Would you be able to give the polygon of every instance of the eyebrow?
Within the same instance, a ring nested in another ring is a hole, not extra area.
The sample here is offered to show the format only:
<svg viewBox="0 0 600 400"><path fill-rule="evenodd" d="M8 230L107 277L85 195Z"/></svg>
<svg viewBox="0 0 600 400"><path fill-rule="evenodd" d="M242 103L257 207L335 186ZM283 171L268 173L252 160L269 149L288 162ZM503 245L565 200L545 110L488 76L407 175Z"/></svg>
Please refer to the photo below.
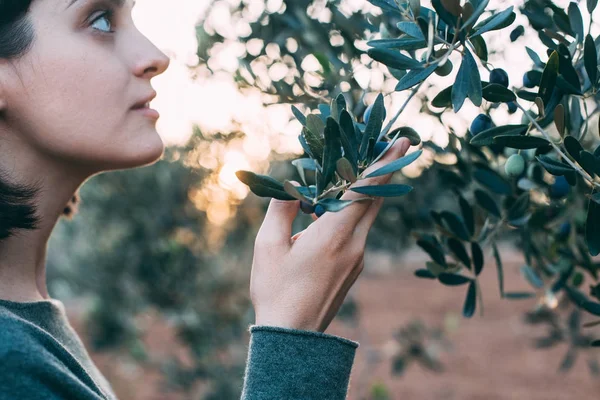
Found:
<svg viewBox="0 0 600 400"><path fill-rule="evenodd" d="M126 1L127 0L107 0L114 4L117 8L122 8L124 5ZM70 0L70 1L67 7L68 8L70 7L80 0ZM135 6L136 2L135 0L133 2L133 6Z"/></svg>

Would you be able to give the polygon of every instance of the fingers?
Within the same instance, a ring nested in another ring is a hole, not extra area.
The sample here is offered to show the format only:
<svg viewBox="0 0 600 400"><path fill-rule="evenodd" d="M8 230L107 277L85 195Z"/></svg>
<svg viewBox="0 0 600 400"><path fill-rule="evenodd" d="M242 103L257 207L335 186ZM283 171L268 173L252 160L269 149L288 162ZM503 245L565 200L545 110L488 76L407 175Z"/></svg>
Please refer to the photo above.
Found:
<svg viewBox="0 0 600 400"><path fill-rule="evenodd" d="M262 224L257 235L256 242L272 245L280 245L290 247L292 242L290 239L292 232L292 224L298 213L300 204L300 200L290 201L279 200L272 198ZM297 182L291 181L296 186L300 185Z"/></svg>
<svg viewBox="0 0 600 400"><path fill-rule="evenodd" d="M338 212L326 214L328 223L335 225L342 223L354 227L360 222L370 208L374 206L373 201L357 202ZM395 142L395 143L378 162L370 166L362 176L365 176L391 162L403 156L407 151L410 146L410 142L408 138L403 137ZM377 185L383 185L390 181L392 174L387 174L381 176L363 179L350 186L355 187ZM352 200L369 196L347 190L341 198L341 200ZM370 218L374 218L381 205L379 205L379 208L375 207L375 216L371 215Z"/></svg>
<svg viewBox="0 0 600 400"><path fill-rule="evenodd" d="M355 229L355 236L363 238L366 243L366 238L383 204L384 200L383 198L379 197L371 203L369 208L363 217L357 225Z"/></svg>
<svg viewBox="0 0 600 400"><path fill-rule="evenodd" d="M304 230L297 233L293 236L291 237L291 241L292 243L296 241L304 232L304 231Z"/></svg>

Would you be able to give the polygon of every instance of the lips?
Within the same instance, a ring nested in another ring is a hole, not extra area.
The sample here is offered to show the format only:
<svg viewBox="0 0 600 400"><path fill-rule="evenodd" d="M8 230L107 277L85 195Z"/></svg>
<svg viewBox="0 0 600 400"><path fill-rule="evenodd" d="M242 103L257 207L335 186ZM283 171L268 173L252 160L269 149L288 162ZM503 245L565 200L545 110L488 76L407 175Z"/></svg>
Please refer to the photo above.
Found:
<svg viewBox="0 0 600 400"><path fill-rule="evenodd" d="M150 102L146 103L132 107L132 109L138 109L149 108L149 103Z"/></svg>
<svg viewBox="0 0 600 400"><path fill-rule="evenodd" d="M152 92L152 93L145 97L141 99L132 106L132 109L140 109L149 108L149 104L156 96L157 95L155 91Z"/></svg>

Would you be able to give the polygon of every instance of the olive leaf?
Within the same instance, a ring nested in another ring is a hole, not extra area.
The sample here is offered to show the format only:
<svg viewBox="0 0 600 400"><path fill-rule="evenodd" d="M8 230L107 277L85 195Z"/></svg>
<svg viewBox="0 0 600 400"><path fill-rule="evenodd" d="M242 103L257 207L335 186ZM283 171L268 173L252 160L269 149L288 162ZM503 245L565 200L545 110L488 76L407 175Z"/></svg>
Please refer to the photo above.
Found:
<svg viewBox="0 0 600 400"><path fill-rule="evenodd" d="M408 185L398 184L387 184L383 185L371 185L355 187L350 187L350 190L359 193L372 196L383 197L395 197L404 195L412 191L413 187Z"/></svg>
<svg viewBox="0 0 600 400"><path fill-rule="evenodd" d="M447 265L445 259L445 254L443 249L436 237L432 235L424 234L416 241L417 245L423 249L436 263L445 267Z"/></svg>
<svg viewBox="0 0 600 400"><path fill-rule="evenodd" d="M512 189L511 185L508 181L495 171L488 168L479 168L481 167L475 169L473 176L478 182L492 191L492 192L503 195L509 195L512 193Z"/></svg>
<svg viewBox="0 0 600 400"><path fill-rule="evenodd" d="M413 128L409 127L399 127L389 132L388 136L394 137L395 136L408 138L411 146L416 146L420 144L421 140L420 136Z"/></svg>
<svg viewBox="0 0 600 400"><path fill-rule="evenodd" d="M398 83L395 88L395 91L402 91L410 88L422 82L434 72L439 65L436 63L432 63L431 65L423 69L416 69L412 70L405 75Z"/></svg>
<svg viewBox="0 0 600 400"><path fill-rule="evenodd" d="M475 275L479 275L480 274L484 266L484 255L482 250L480 246L477 242L471 242L471 254L473 262Z"/></svg>
<svg viewBox="0 0 600 400"><path fill-rule="evenodd" d="M473 280L462 275L454 274L450 273L442 272L437 277L440 282L445 285L452 286L457 286L462 285L468 283Z"/></svg>
<svg viewBox="0 0 600 400"><path fill-rule="evenodd" d="M471 269L471 260L467 252L465 247L461 241L455 238L448 238L448 246L450 250L455 256L458 260L462 262L467 268Z"/></svg>
<svg viewBox="0 0 600 400"><path fill-rule="evenodd" d="M397 24L398 29L403 32L412 37L418 39L425 41L425 38L422 31L416 23L408 21L402 21Z"/></svg>
<svg viewBox="0 0 600 400"><path fill-rule="evenodd" d="M370 47L382 49L389 49L408 50L415 50L424 48L427 46L427 42L421 39L414 38L410 37L402 37L404 38L392 39L379 39L371 40L366 43ZM406 72L405 71L407 68L396 68L392 66L386 64L390 70ZM391 61L391 65L399 65L399 64L392 62ZM387 56L375 55L378 57L385 57ZM440 42L437 39L436 42Z"/></svg>
<svg viewBox="0 0 600 400"><path fill-rule="evenodd" d="M471 318L475 312L477 296L476 295L476 285L475 281L471 281L468 287L463 307L463 316L467 318Z"/></svg>
<svg viewBox="0 0 600 400"><path fill-rule="evenodd" d="M462 216L466 227L467 227L470 236L474 235L475 231L475 222L474 218L473 209L466 199L461 195L459 195L459 204L461 211Z"/></svg>
<svg viewBox="0 0 600 400"><path fill-rule="evenodd" d="M505 294L504 289L504 277L503 266L499 252L495 241L492 244L493 254L496 262L497 276L499 288L500 296L504 297Z"/></svg>
<svg viewBox="0 0 600 400"><path fill-rule="evenodd" d="M565 110L563 105L562 104L558 104L554 111L554 122L559 133L561 137L564 137L565 133Z"/></svg>
<svg viewBox="0 0 600 400"><path fill-rule="evenodd" d="M475 37L484 33L494 30L501 29L513 23L517 15L513 11L513 6L510 7L488 18L477 25L473 29L474 33L470 37Z"/></svg>
<svg viewBox="0 0 600 400"><path fill-rule="evenodd" d="M338 123L332 118L328 116L327 123L324 130L325 144L323 155L323 179L317 181L318 193L320 194L325 187L331 182L334 177L337 165L337 160L342 157L341 146L340 132Z"/></svg>
<svg viewBox="0 0 600 400"><path fill-rule="evenodd" d="M482 190L477 189L474 193L477 202L483 209L487 211L491 214L498 218L501 218L501 213L499 208L496 203L490 195L486 192Z"/></svg>
<svg viewBox="0 0 600 400"><path fill-rule="evenodd" d="M530 149L550 146L550 142L544 138L540 137L528 136L502 135L498 135L493 138L493 143L516 149Z"/></svg>
<svg viewBox="0 0 600 400"><path fill-rule="evenodd" d="M422 148L416 151L389 163L380 168L366 176L365 178L370 178L384 175L395 172L401 169L415 161L422 153Z"/></svg>
<svg viewBox="0 0 600 400"><path fill-rule="evenodd" d="M296 107L293 105L292 104L291 109L293 114L300 123L304 126L306 126L306 118L302 112Z"/></svg>
<svg viewBox="0 0 600 400"><path fill-rule="evenodd" d="M470 140L470 144L480 146L493 144L494 137L502 135L507 136L507 135L520 136L524 134L527 130L529 126L524 124L520 124L516 125L505 125L488 129L481 132L475 136Z"/></svg>
<svg viewBox="0 0 600 400"><path fill-rule="evenodd" d="M306 180L305 169L315 171L317 170L317 165L314 159L310 158L302 158L291 161L291 163L295 166L302 181L306 184Z"/></svg>
<svg viewBox="0 0 600 400"><path fill-rule="evenodd" d="M310 203L312 202L310 199L303 195L291 181L287 180L284 183L284 191L296 199Z"/></svg>
<svg viewBox="0 0 600 400"><path fill-rule="evenodd" d="M579 157L579 163L586 172L593 178L594 178L597 173L600 163L593 154L585 150L581 150Z"/></svg>
<svg viewBox="0 0 600 400"><path fill-rule="evenodd" d="M571 1L568 7L568 16L570 25L577 37L579 42L583 41L584 35L584 30L583 19L581 13L577 4Z"/></svg>
<svg viewBox="0 0 600 400"><path fill-rule="evenodd" d="M431 279L436 279L436 277L433 273L426 269L419 269L414 272L415 276L422 278Z"/></svg>
<svg viewBox="0 0 600 400"><path fill-rule="evenodd" d="M449 211L444 210L440 214L441 219L449 231L462 240L469 241L470 237L469 233L465 225L463 220L457 215Z"/></svg>
<svg viewBox="0 0 600 400"><path fill-rule="evenodd" d="M317 138L322 138L324 133L325 124L321 118L315 114L309 114L306 118L306 128Z"/></svg>
<svg viewBox="0 0 600 400"><path fill-rule="evenodd" d="M352 183L356 182L357 178L356 174L354 173L354 169L352 165L348 159L341 157L337 162L336 166L336 170L341 178L351 182Z"/></svg>
<svg viewBox="0 0 600 400"><path fill-rule="evenodd" d="M590 199L588 203L588 208L586 222L585 233L585 237L590 256L597 256L600 252L600 204ZM592 192L592 197L594 194Z"/></svg>
<svg viewBox="0 0 600 400"><path fill-rule="evenodd" d="M547 103L551 95L555 85L558 74L559 64L559 56L557 51L553 51L543 71L538 93L538 94L546 104Z"/></svg>
<svg viewBox="0 0 600 400"><path fill-rule="evenodd" d="M578 162L579 162L580 158L580 153L584 150L580 142L574 137L569 135L565 137L563 143L565 148L569 154L570 155Z"/></svg>
<svg viewBox="0 0 600 400"><path fill-rule="evenodd" d="M597 63L597 52L595 44L593 38L588 34L585 39L584 48L584 65L589 78L593 86L597 86L597 76L598 72Z"/></svg>
<svg viewBox="0 0 600 400"><path fill-rule="evenodd" d="M340 126L341 130L341 141L344 151L344 155L350 162L353 166L355 175L357 173L358 153L358 143L355 132L354 125L352 118L347 110L342 110L340 114L339 121Z"/></svg>
<svg viewBox="0 0 600 400"><path fill-rule="evenodd" d="M536 294L531 292L507 292L503 295L506 299L517 300L526 299L536 297Z"/></svg>
<svg viewBox="0 0 600 400"><path fill-rule="evenodd" d="M306 153L312 154L316 160L320 163L322 163L322 160L324 148L324 141L322 137L316 134L311 130L306 127L302 128L302 135L310 151ZM309 119L307 117L307 125ZM318 117L314 116L319 120ZM311 114L310 113L309 118Z"/></svg>
<svg viewBox="0 0 600 400"><path fill-rule="evenodd" d="M502 85L494 83L490 83L482 88L482 95L485 100L492 102L506 102L515 101L516 97L514 93L510 90Z"/></svg>
<svg viewBox="0 0 600 400"><path fill-rule="evenodd" d="M268 176L256 174L250 171L240 170L236 172L237 178L243 183L247 185L253 193L260 197L272 197L281 200L296 200L296 199L284 191L284 185L278 181Z"/></svg>
<svg viewBox="0 0 600 400"><path fill-rule="evenodd" d="M456 77L455 83L452 87L452 91L451 95L454 112L458 112L461 108L467 96L475 106L480 106L482 102L482 86L480 76L477 65L473 57L467 48L465 48L462 62Z"/></svg>
<svg viewBox="0 0 600 400"><path fill-rule="evenodd" d="M389 49L376 47L368 49L367 52L368 56L377 61L389 67L402 70L411 69L423 69L423 64L414 59L404 55L397 51Z"/></svg>
<svg viewBox="0 0 600 400"><path fill-rule="evenodd" d="M551 174L556 176L560 176L576 171L569 165L561 162L550 157L545 155L541 155L536 157L536 158L545 169Z"/></svg>
<svg viewBox="0 0 600 400"><path fill-rule="evenodd" d="M542 279L539 276L535 270L528 265L523 265L520 270L522 274L530 284L536 288L542 288L544 284Z"/></svg>
<svg viewBox="0 0 600 400"><path fill-rule="evenodd" d="M318 201L317 204L321 205L326 211L331 212L337 212L342 210L347 207L356 202L363 201L372 201L372 198L362 198L351 200L342 200L331 198L326 198Z"/></svg>
<svg viewBox="0 0 600 400"><path fill-rule="evenodd" d="M363 135L362 140L359 151L359 157L361 160L365 159L369 145L369 140L372 138L376 140L379 136L383 122L384 114L384 106L383 97L381 93L379 93L375 101Z"/></svg>
<svg viewBox="0 0 600 400"><path fill-rule="evenodd" d="M473 11L467 19L463 22L462 27L467 27L467 30L474 25L485 10L489 2L489 0L482 0Z"/></svg>

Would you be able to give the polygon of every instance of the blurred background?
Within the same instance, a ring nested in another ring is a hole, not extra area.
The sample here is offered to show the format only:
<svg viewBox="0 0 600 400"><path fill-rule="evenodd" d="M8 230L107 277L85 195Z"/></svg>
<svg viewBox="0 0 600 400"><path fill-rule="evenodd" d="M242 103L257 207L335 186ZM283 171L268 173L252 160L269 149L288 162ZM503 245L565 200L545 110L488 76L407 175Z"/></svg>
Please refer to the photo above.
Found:
<svg viewBox="0 0 600 400"><path fill-rule="evenodd" d="M50 239L48 265L50 295L64 301L73 324L120 399L236 399L240 396L248 341L247 328L255 319L247 293L254 240L269 201L254 195L234 175L241 168L283 179L299 179L290 161L304 154L298 138L302 125L291 116L291 103L304 111L330 101L321 92L344 93L358 116L382 91L387 109L397 110L407 98L407 92L393 92L396 81L388 69L375 63L365 54L367 41L388 24L380 9L364 0L180 0L176 2L138 0L133 14L138 28L172 59L170 69L152 82L159 95L151 105L162 113L157 127L167 147L163 159L149 167L98 175L82 186L80 211L72 221L62 220ZM350 384L349 399L596 399L600 388L598 364L592 351L568 358L573 368L558 372L569 346L566 342L540 351L534 343L547 331L526 316L539 302L538 298L509 302L499 298L494 267L487 267L479 278L484 291L484 315L467 320L460 315L465 291L433 284L412 275L429 260L410 234L431 228L430 210L455 203L452 194L439 189L445 184L433 173L452 161L436 151L449 145L448 130L462 136L479 109L468 102L459 114L434 112L424 104L450 83L448 77L434 76L424 85L395 124L414 127L423 139L424 156L394 176L396 182L410 182L417 189L404 198L387 200L369 237L364 271L328 332L360 341ZM491 65L507 70L512 85L521 85L523 73L533 65L523 46L546 53L524 15L519 12L513 26L523 24L526 33L512 44L504 30L487 34ZM506 286L516 291L528 288L519 271L523 259L509 230L500 235ZM519 123L521 116L500 107L490 113L508 123ZM524 7L525 1L491 1L491 8ZM302 213L295 221L295 233L305 228L313 220ZM554 1L566 8L569 2Z"/></svg>

